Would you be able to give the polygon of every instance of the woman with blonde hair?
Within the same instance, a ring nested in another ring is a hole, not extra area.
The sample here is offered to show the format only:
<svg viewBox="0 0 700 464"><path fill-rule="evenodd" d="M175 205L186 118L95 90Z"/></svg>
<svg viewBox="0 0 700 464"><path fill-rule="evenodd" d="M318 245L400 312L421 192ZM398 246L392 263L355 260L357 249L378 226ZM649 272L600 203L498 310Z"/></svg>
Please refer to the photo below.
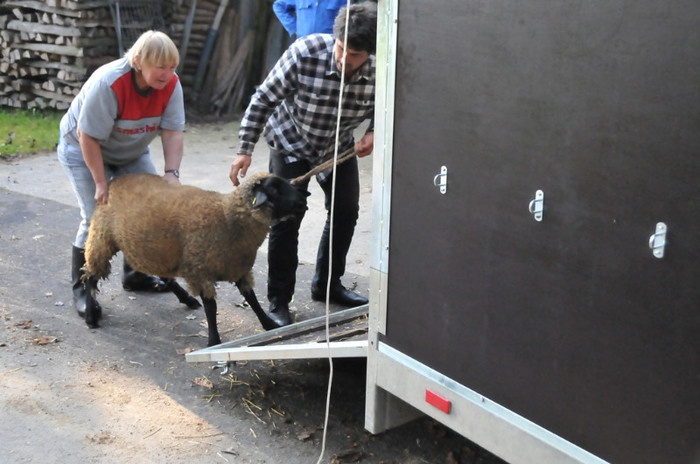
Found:
<svg viewBox="0 0 700 464"><path fill-rule="evenodd" d="M59 142L57 148L58 158L70 180L77 198L82 218L73 244L72 257L72 273L73 301L79 315L84 316L86 290L82 281L85 245L93 211L98 203L107 204L109 197L109 181L115 177L129 173L157 173L150 155L149 145L160 134L164 156L164 179L170 183L179 183L179 170L183 152L183 138L185 123L185 113L182 87L175 70L179 62L178 48L166 34L156 31L147 31L141 35L124 56L98 68L85 83L60 122ZM133 270L125 260L122 281L123 287L128 290L165 291L164 284L158 279Z"/></svg>

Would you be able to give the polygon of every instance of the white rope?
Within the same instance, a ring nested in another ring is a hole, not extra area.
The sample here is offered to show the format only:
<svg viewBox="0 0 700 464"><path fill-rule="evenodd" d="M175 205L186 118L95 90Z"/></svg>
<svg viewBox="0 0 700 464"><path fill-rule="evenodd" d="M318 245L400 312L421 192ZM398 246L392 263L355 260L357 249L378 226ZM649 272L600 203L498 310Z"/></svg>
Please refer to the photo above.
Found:
<svg viewBox="0 0 700 464"><path fill-rule="evenodd" d="M326 315L325 325L326 339L326 345L328 353L329 369L329 374L321 448L321 452L317 464L320 464L325 453L330 406L330 402L334 370L334 365L331 352L329 320L330 312L330 290L333 260L334 217L335 209L336 173L337 169L334 168L332 174L330 221L328 252L329 260L326 287L325 316ZM344 48L343 51L338 110L336 126L334 154L333 158L334 162L334 166L337 166L339 138L344 89L346 63L348 43L347 42L350 12L349 11L351 0L347 0L345 20L345 29L343 41Z"/></svg>

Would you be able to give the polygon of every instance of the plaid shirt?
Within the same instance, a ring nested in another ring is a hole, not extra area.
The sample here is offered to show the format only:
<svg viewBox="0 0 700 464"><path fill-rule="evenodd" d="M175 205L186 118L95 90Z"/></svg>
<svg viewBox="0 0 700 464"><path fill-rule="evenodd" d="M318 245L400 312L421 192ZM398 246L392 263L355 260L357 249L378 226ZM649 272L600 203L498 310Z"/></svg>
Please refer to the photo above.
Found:
<svg viewBox="0 0 700 464"><path fill-rule="evenodd" d="M252 97L240 125L238 153L251 154L261 132L270 147L284 154L285 162L290 163L303 159L315 166L333 156L341 75L334 60L334 36L327 34L312 34L296 41L282 56ZM375 57L371 54L369 59L350 79L345 81L344 100L340 125L339 153L354 146L353 132L364 120L371 119L369 131L373 130L375 87Z"/></svg>

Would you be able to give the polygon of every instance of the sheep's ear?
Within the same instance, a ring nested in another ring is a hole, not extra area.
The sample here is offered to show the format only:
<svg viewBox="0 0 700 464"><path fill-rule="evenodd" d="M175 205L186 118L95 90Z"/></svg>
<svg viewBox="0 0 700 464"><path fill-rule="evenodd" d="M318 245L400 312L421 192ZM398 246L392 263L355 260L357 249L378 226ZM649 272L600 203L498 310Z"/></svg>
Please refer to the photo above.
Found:
<svg viewBox="0 0 700 464"><path fill-rule="evenodd" d="M258 208L268 201L268 196L265 191L261 188L256 188L254 196L252 201L252 205L254 209Z"/></svg>

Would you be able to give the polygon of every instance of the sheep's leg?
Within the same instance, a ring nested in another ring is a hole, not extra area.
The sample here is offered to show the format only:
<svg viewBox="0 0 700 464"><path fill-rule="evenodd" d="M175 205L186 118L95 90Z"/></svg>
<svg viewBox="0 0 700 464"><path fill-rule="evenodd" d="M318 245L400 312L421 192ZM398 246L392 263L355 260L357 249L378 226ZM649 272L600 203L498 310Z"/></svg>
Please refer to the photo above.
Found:
<svg viewBox="0 0 700 464"><path fill-rule="evenodd" d="M85 264L89 275L99 280L109 277L111 270L111 259L119 250L115 243L111 239L106 232L102 233L95 232L89 234L85 250ZM94 230L103 230L97 228L102 218L99 214L93 215L93 222Z"/></svg>
<svg viewBox="0 0 700 464"><path fill-rule="evenodd" d="M101 306L97 302L96 298L97 288L97 278L90 276L85 279L86 297L85 321L89 328L98 328L99 326L98 322L102 316Z"/></svg>
<svg viewBox="0 0 700 464"><path fill-rule="evenodd" d="M190 309L196 309L201 307L201 305L196 298L189 294L183 287L179 285L175 279L167 278L161 279L165 282L166 288L174 294L178 299L182 303L186 305Z"/></svg>
<svg viewBox="0 0 700 464"><path fill-rule="evenodd" d="M216 318L217 308L216 300L213 298L206 298L203 293L201 295L208 327L208 346L220 345L221 341L218 331Z"/></svg>
<svg viewBox="0 0 700 464"><path fill-rule="evenodd" d="M259 303L254 291L247 278L245 277L236 282L236 286L251 308L255 313L265 330L275 329L281 327L281 325L279 325L271 319L267 313L263 310Z"/></svg>

